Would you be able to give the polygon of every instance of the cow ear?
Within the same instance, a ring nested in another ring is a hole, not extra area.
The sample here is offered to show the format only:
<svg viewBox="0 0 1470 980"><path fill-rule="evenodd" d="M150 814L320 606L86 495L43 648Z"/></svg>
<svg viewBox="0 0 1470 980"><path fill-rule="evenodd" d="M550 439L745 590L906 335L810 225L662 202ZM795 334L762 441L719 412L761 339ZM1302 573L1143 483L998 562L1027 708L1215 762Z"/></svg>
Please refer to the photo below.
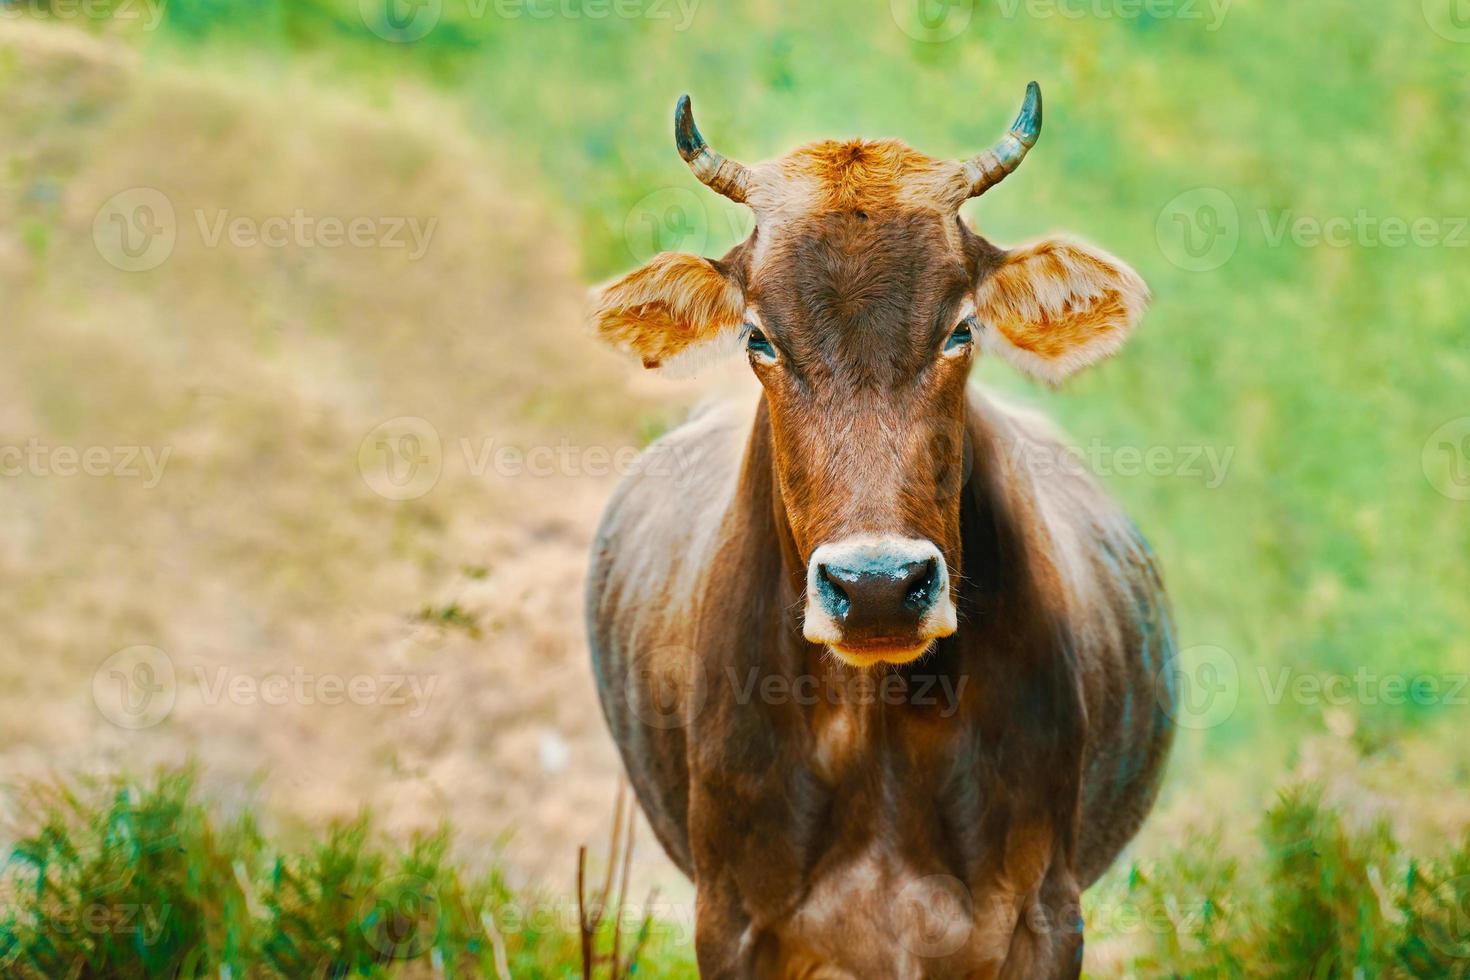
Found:
<svg viewBox="0 0 1470 980"><path fill-rule="evenodd" d="M646 368L691 368L693 360L737 349L746 307L741 286L720 262L689 254L661 253L638 269L596 291L590 316L593 327L602 339L639 357Z"/></svg>
<svg viewBox="0 0 1470 980"><path fill-rule="evenodd" d="M1054 386L1081 369L1117 352L1142 316L1149 299L1147 286L1134 270L1117 258L1090 245L1066 238L1049 238L1006 253L1000 265L977 287L975 316L982 325L982 346L1024 372Z"/></svg>

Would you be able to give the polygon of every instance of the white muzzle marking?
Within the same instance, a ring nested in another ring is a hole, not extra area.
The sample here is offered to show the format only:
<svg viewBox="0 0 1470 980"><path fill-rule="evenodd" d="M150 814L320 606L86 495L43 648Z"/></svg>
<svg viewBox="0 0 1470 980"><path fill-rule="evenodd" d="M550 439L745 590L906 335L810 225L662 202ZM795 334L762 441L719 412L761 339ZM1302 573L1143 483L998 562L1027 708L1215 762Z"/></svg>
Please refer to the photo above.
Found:
<svg viewBox="0 0 1470 980"><path fill-rule="evenodd" d="M953 634L957 627L956 609L951 594L947 565L940 551L931 541L893 536L859 536L823 545L814 550L808 565L804 626L804 637L811 642L825 645L846 662L864 666L879 662L904 663L925 653L935 640ZM880 574L932 561L936 569L932 603L919 620L912 639L895 637L896 646L879 650L869 646L844 650L845 629L823 596L820 568L831 567L870 569Z"/></svg>

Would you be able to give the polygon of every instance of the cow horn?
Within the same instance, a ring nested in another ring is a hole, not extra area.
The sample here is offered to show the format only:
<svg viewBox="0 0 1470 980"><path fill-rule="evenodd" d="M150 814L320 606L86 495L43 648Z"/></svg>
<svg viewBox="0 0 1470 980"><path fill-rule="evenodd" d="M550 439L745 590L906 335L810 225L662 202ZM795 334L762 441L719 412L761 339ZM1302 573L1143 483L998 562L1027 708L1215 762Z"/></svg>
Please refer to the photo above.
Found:
<svg viewBox="0 0 1470 980"><path fill-rule="evenodd" d="M680 97L676 106L675 127L676 142L680 155L700 181L722 195L740 204L746 201L751 180L749 168L720 154L709 147L694 123L690 97L686 94Z"/></svg>
<svg viewBox="0 0 1470 980"><path fill-rule="evenodd" d="M1023 106L1008 132L992 147L964 163L964 177L968 187L967 199L979 196L1016 170L1039 138L1043 119L1041 92L1037 83L1033 81L1028 84Z"/></svg>

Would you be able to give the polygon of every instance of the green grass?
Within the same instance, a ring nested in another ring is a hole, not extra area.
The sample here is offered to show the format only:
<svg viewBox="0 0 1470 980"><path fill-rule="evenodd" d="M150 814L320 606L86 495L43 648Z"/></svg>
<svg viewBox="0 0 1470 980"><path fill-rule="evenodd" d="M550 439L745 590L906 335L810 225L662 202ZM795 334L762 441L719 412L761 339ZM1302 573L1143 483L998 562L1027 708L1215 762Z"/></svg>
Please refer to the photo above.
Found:
<svg viewBox="0 0 1470 980"><path fill-rule="evenodd" d="M497 873L466 874L448 858L448 830L400 844L376 832L367 816L329 828L319 839L287 846L266 836L248 811L225 817L197 792L191 771L164 771L146 782L118 779L84 788L36 787L36 823L14 847L0 882L0 974L8 977L389 976L496 976L496 945L511 977L580 977L580 948L573 900L545 894L516 894ZM1438 855L1406 856L1383 825L1352 832L1311 786L1285 791L1260 821L1260 854L1247 866L1221 858L1210 840L1193 841L1173 856L1140 864L1089 894L1085 906L1093 940L1128 940L1124 969L1133 975L1213 978L1470 977L1470 838ZM676 923L649 921L631 977L692 976L692 950ZM623 937L624 955L638 943L636 922ZM610 929L602 929L598 951L607 953Z"/></svg>
<svg viewBox="0 0 1470 980"><path fill-rule="evenodd" d="M1088 896L1092 908L1107 910L1112 902L1143 910L1142 927L1150 947L1129 965L1144 975L1214 978L1268 978L1385 977L1446 978L1470 976L1470 876L1466 875L1470 838L1427 860L1404 855L1386 826L1378 825L1354 832L1347 829L1340 814L1321 804L1319 791L1308 785L1285 790L1260 821L1261 855L1247 867L1216 858L1212 841L1202 840L1172 858L1134 869L1126 881Z"/></svg>
<svg viewBox="0 0 1470 980"><path fill-rule="evenodd" d="M82 788L42 786L31 791L36 823L12 849L0 885L0 975L8 977L327 977L413 975L496 977L497 942L505 965L516 979L580 976L580 936L574 898L513 891L497 872L466 874L448 860L449 831L419 837L400 847L376 832L368 816L329 828L319 839L288 847L266 836L248 811L225 817L196 792L193 773L167 770L144 782L118 779ZM688 976L690 960L670 924L649 923L636 977ZM637 944L639 924L634 920L624 932L621 950L625 957ZM597 941L604 955L611 940L612 912ZM569 877L577 856L567 855Z"/></svg>

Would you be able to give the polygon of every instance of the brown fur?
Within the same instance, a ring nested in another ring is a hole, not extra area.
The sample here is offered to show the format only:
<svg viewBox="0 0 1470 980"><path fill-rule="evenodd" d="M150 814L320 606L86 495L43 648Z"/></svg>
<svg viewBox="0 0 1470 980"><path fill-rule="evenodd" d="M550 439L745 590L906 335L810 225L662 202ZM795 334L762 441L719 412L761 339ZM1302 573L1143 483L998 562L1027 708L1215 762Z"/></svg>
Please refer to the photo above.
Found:
<svg viewBox="0 0 1470 980"><path fill-rule="evenodd" d="M694 344L714 341L721 333L738 329L745 306L739 287L712 260L678 253L661 253L646 265L605 288L597 298L590 315L595 331L608 343L638 354L646 367L656 367Z"/></svg>
<svg viewBox="0 0 1470 980"><path fill-rule="evenodd" d="M1022 369L1053 383L1118 350L1141 316L1149 296L1143 281L1126 264L1092 247L1064 239L1053 239L1022 248L1008 255L1004 263L980 285L976 296L978 318L996 332L992 349Z"/></svg>
<svg viewBox="0 0 1470 980"><path fill-rule="evenodd" d="M753 419L708 412L664 440L702 461L693 488L647 474L628 481L610 504L595 546L587 615L602 703L638 796L661 843L697 884L696 942L702 974L711 977L1076 977L1082 960L1077 898L1132 836L1152 802L1170 739L1171 690L1155 688L1173 653L1163 589L1145 544L1092 480L1063 471L1042 479L1028 463L1062 451L1043 425L997 407L966 383L973 351L946 351L946 340L972 301L982 321L981 342L1042 373L1111 351L1141 309L1142 283L1116 259L1070 241L1004 253L959 222L943 165L893 142L821 143L754 170L748 199L758 215L752 238L700 273L699 292L728 317L728 293L701 278L716 270L740 295L780 354L774 364L751 358L765 391ZM862 534L930 539L943 553L961 626L918 661L864 675L803 638L802 603L807 562L817 545ZM694 266L661 257L651 265L681 273L626 277L602 295L598 328L655 360L704 327L688 323L670 339L655 335L691 312L694 300L659 296L652 284L678 284ZM898 701L862 696L853 683L897 685ZM952 692L948 704L925 703L919 690ZM825 694L810 701L789 696L808 682Z"/></svg>

